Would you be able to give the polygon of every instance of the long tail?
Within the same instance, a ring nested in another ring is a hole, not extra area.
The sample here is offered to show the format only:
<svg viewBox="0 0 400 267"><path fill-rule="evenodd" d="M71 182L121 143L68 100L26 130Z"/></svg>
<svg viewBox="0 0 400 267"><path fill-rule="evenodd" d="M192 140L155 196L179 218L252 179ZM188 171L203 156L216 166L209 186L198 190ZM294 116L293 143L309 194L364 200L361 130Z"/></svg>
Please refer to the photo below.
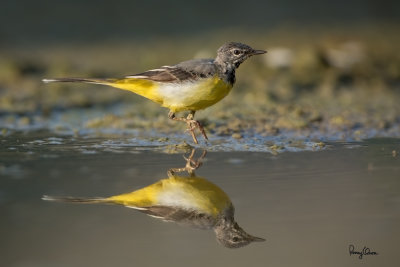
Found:
<svg viewBox="0 0 400 267"><path fill-rule="evenodd" d="M113 83L117 79L99 79L95 78L91 79L83 78L56 78L52 79L45 79L41 80L45 83L62 82L79 82L95 84L109 85Z"/></svg>
<svg viewBox="0 0 400 267"><path fill-rule="evenodd" d="M106 203L111 202L106 198L89 198L71 197L66 197L50 196L44 195L42 198L42 200L51 201L61 202L80 203Z"/></svg>
<svg viewBox="0 0 400 267"><path fill-rule="evenodd" d="M158 103L162 104L163 100L156 90L158 86L156 82L136 77L129 77L131 78L111 79L106 79L84 78L65 78L45 79L41 80L46 83L61 82L78 82L94 84L106 85L135 93L151 100Z"/></svg>

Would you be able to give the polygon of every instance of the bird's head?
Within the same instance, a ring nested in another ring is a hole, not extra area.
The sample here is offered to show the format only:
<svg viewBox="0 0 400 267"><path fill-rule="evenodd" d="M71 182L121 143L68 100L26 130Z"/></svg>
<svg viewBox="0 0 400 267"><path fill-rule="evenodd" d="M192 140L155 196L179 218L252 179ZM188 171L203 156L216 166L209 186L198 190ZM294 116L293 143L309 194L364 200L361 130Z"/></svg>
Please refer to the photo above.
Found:
<svg viewBox="0 0 400 267"><path fill-rule="evenodd" d="M218 242L224 246L228 248L239 248L247 245L253 242L261 242L265 241L265 239L258 237L253 236L245 232L237 223L233 221L226 224L220 225L214 228Z"/></svg>
<svg viewBox="0 0 400 267"><path fill-rule="evenodd" d="M217 52L217 56L216 61L221 64L225 64L235 66L233 67L238 68L240 64L246 60L248 58L254 55L258 55L266 53L268 51L262 50L256 50L245 44L240 43L236 42L229 42L220 47Z"/></svg>

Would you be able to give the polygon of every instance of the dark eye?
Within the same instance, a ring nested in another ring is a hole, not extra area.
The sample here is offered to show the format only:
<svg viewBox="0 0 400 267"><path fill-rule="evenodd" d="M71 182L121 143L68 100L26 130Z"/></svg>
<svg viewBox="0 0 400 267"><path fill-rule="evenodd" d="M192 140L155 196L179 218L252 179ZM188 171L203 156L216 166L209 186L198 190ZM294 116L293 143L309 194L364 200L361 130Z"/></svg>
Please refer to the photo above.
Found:
<svg viewBox="0 0 400 267"><path fill-rule="evenodd" d="M234 242L238 242L239 240L239 238L237 237L233 237L232 241Z"/></svg>
<svg viewBox="0 0 400 267"><path fill-rule="evenodd" d="M241 54L241 51L236 49L236 50L233 51L234 54L237 55Z"/></svg>

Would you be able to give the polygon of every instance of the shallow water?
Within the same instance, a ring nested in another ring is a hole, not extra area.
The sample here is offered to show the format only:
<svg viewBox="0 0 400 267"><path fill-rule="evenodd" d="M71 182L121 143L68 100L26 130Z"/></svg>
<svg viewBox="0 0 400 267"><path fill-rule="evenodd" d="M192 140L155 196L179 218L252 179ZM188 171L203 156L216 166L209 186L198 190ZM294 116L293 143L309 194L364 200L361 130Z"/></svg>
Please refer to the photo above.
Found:
<svg viewBox="0 0 400 267"><path fill-rule="evenodd" d="M161 266L288 266L398 266L397 248L400 238L400 166L399 161L400 139L374 139L361 142L329 144L320 151L285 152L276 154L253 152L209 152L196 174L217 185L227 193L234 204L236 221L250 234L265 238L266 242L256 242L242 248L232 250L217 244L213 231L196 229L162 221L125 207L99 204L90 205L48 202L41 200L42 195L69 196L110 196L139 189L167 177L167 169L186 166L182 155L187 148L173 150L174 154L166 154L164 145L137 145L130 139L87 138L32 134L28 135L11 135L1 139L0 158L0 260L2 266ZM362 259L349 254L349 244L359 251L365 246L380 255L364 255ZM196 150L197 158L202 153L203 147Z"/></svg>

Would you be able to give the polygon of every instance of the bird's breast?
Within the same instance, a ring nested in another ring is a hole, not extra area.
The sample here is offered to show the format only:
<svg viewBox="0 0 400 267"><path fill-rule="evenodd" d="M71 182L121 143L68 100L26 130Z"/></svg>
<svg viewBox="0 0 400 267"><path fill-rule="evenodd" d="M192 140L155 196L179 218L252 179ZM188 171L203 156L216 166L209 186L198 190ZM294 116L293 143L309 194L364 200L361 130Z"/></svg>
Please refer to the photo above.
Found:
<svg viewBox="0 0 400 267"><path fill-rule="evenodd" d="M163 185L163 189L157 196L157 201L158 205L177 207L187 210L190 210L211 215L215 217L219 214L231 204L229 197L217 186L202 178L186 178L174 177L162 181Z"/></svg>
<svg viewBox="0 0 400 267"><path fill-rule="evenodd" d="M163 101L162 106L166 107L175 112L190 110L200 110L208 107L218 102L228 94L232 88L232 84L228 83L216 76L200 79L196 80L193 80L176 83L166 83L160 84L158 91Z"/></svg>

